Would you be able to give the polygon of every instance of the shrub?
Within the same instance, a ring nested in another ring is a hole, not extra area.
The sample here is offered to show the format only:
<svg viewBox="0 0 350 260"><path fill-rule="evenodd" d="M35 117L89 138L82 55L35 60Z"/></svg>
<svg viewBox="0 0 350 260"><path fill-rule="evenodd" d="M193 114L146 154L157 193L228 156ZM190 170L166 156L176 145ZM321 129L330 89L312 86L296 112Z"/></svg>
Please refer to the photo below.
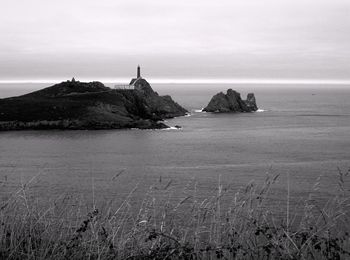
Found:
<svg viewBox="0 0 350 260"><path fill-rule="evenodd" d="M286 214L282 216L271 211L268 206L270 191L279 176L267 176L265 183L261 186L250 183L244 188L233 194L231 190L220 183L213 194L201 199L195 184L191 191L186 185L184 195L180 199L172 198L171 181L165 184L161 180L149 189L137 211L132 209L133 190L119 206L115 207L110 203L92 205L90 212L84 213L81 206L88 205L86 201L68 196L61 196L44 207L33 198L27 197L29 185L25 185L0 205L0 259L160 259L350 259L349 220L349 191L346 180L350 172L339 171L339 183L340 193L323 204L314 199L312 190L309 197L301 202L302 210L292 216L288 206Z"/></svg>

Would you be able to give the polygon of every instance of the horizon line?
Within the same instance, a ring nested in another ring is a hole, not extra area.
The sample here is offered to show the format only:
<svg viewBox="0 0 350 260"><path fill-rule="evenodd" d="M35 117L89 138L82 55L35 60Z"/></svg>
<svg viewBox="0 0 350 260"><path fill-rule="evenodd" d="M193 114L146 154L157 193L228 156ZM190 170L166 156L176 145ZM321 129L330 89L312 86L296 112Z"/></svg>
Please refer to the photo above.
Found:
<svg viewBox="0 0 350 260"><path fill-rule="evenodd" d="M147 79L150 83L159 84L271 84L273 85L278 84L317 85L350 85L350 79L315 79L311 78L307 79L289 78L290 79L282 78L275 79L263 78L198 78L186 78L182 79L162 78L153 78L151 77ZM50 79L34 79L12 80L0 80L0 84L35 84L54 83L58 83L63 82L68 80ZM102 78L98 80L90 78L83 78L76 78L77 81L88 82L94 81L98 81L109 84L116 83L128 84L131 80L127 78Z"/></svg>

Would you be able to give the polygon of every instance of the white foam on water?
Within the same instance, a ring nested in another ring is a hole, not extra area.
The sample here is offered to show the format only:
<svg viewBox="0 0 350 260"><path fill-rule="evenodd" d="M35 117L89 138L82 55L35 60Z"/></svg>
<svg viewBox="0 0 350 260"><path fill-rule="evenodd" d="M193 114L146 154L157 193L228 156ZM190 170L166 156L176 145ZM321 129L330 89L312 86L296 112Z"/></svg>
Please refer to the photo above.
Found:
<svg viewBox="0 0 350 260"><path fill-rule="evenodd" d="M165 131L172 130L182 130L182 127L178 128L179 127L167 127L169 128L160 129Z"/></svg>
<svg viewBox="0 0 350 260"><path fill-rule="evenodd" d="M254 112L266 112L266 110L262 109L258 109L258 110Z"/></svg>

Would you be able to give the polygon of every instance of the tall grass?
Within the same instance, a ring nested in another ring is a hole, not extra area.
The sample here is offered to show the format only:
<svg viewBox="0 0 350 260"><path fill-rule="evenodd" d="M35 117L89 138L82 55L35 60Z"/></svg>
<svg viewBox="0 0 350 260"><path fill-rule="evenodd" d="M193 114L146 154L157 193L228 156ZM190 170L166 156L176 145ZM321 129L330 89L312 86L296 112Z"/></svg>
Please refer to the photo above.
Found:
<svg viewBox="0 0 350 260"><path fill-rule="evenodd" d="M344 172L339 169L339 194L331 198L326 202L319 202L313 197L320 182L316 182L308 198L300 202L301 211L291 216L289 188L286 197L286 214L278 215L269 210L269 195L278 176L268 175L263 185L257 185L252 182L234 194L229 187L222 184L220 179L214 192L204 198L198 189L195 180L188 184L181 195L173 193L171 180L165 183L161 178L155 185L151 187L142 199L140 207L135 212L133 195L137 187L131 191L122 203L117 206L111 201L103 203L93 203L69 196L61 196L44 206L34 198L28 196L30 189L29 183L25 184L0 205L0 259L346 259L350 258L349 186L347 180L350 171Z"/></svg>

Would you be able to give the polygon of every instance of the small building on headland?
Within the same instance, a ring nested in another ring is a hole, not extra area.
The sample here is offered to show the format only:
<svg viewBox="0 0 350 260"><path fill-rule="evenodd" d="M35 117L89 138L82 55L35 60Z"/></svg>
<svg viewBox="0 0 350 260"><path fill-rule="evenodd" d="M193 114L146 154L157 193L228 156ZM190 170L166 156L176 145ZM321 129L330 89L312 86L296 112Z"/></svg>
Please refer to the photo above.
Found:
<svg viewBox="0 0 350 260"><path fill-rule="evenodd" d="M134 90L135 88L135 86L139 85L135 83L137 83L140 78L141 80L141 69L139 65L138 64L137 71L137 77L132 79L130 83L128 85L126 84L120 84L114 85L114 89L127 90Z"/></svg>
<svg viewBox="0 0 350 260"><path fill-rule="evenodd" d="M76 80L74 76L71 80L67 80L66 82L70 82L73 83L80 82Z"/></svg>
<svg viewBox="0 0 350 260"><path fill-rule="evenodd" d="M130 85L116 85L115 84L114 89L119 90L135 90L140 91L146 94L150 94L154 93L150 85L141 75L141 69L139 65L138 64L137 71L137 77L132 79L129 84Z"/></svg>
<svg viewBox="0 0 350 260"><path fill-rule="evenodd" d="M138 84L139 86L138 81L142 79L141 74L141 69L139 65L138 64L137 71L137 77L132 79L130 83L129 84L130 87L134 89L137 89Z"/></svg>

